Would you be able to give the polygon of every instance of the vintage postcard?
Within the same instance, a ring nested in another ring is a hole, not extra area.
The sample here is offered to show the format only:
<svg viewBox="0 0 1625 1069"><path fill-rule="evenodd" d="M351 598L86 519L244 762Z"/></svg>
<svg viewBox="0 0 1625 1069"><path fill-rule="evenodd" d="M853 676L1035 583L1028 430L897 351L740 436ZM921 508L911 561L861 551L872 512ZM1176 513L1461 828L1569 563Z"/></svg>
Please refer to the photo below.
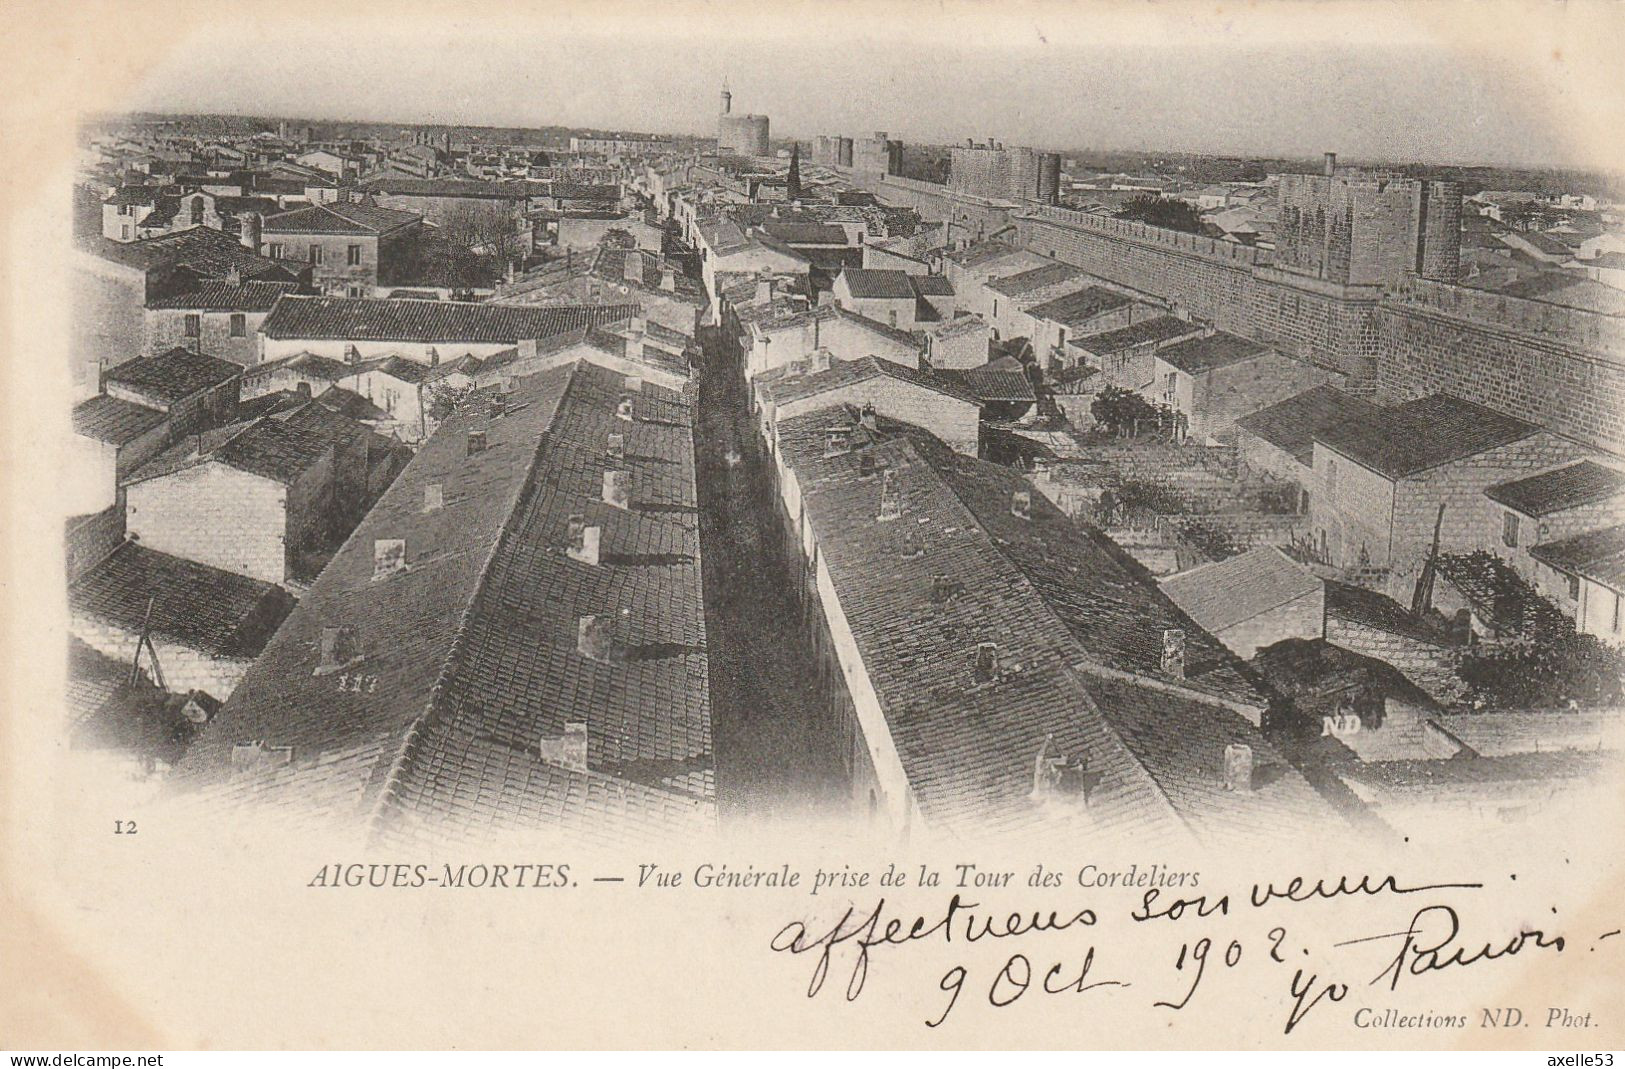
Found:
<svg viewBox="0 0 1625 1069"><path fill-rule="evenodd" d="M305 1049L778 1048L1521 1049L1596 1067L1625 1037L1621 769L1625 701L1625 8L1613 3L1081 3L255 4L22 2L5 43L4 744L0 746L0 1048L33 1052Z"/></svg>

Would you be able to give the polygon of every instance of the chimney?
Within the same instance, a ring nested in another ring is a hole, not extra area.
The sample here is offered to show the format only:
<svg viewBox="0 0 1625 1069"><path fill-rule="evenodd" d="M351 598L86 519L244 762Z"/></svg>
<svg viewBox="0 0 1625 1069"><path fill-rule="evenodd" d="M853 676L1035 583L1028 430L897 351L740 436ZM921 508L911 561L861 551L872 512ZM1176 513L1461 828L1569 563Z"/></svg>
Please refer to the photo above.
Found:
<svg viewBox="0 0 1625 1069"><path fill-rule="evenodd" d="M1017 489L1012 493L1011 508L1011 514L1023 520L1030 520L1031 512L1031 491L1027 489Z"/></svg>
<svg viewBox="0 0 1625 1069"><path fill-rule="evenodd" d="M877 430L877 413L872 403L865 403L860 410L860 422L863 427L868 430L873 431Z"/></svg>
<svg viewBox="0 0 1625 1069"><path fill-rule="evenodd" d="M359 656L359 645L357 639L356 629L351 625L323 626L320 633L318 674L326 674L341 669Z"/></svg>
<svg viewBox="0 0 1625 1069"><path fill-rule="evenodd" d="M671 267L662 268L659 287L662 291L671 292L675 290L675 272Z"/></svg>
<svg viewBox="0 0 1625 1069"><path fill-rule="evenodd" d="M506 415L506 402L504 398L500 393L495 393L489 399L489 418L493 419L499 419Z"/></svg>
<svg viewBox="0 0 1625 1069"><path fill-rule="evenodd" d="M628 422L634 422L633 409L633 398L629 395L623 395L617 405L616 415L617 419Z"/></svg>
<svg viewBox="0 0 1625 1069"><path fill-rule="evenodd" d="M381 579L405 571L407 567L406 556L406 542L402 539L375 539L374 544L374 568L373 579Z"/></svg>
<svg viewBox="0 0 1625 1069"><path fill-rule="evenodd" d="M770 303L773 298L774 283L771 276L758 278L752 303L757 305Z"/></svg>
<svg viewBox="0 0 1625 1069"><path fill-rule="evenodd" d="M430 367L437 367L440 361L440 357L436 346L428 346L426 352Z"/></svg>
<svg viewBox="0 0 1625 1069"><path fill-rule="evenodd" d="M1335 152L1324 152L1324 173L1327 177L1335 175L1336 161L1337 157Z"/></svg>
<svg viewBox="0 0 1625 1069"><path fill-rule="evenodd" d="M607 437L607 453L612 462L618 465L625 460L625 435L611 432Z"/></svg>
<svg viewBox="0 0 1625 1069"><path fill-rule="evenodd" d="M311 383L307 380L302 380L297 383L295 392L304 400L308 400L312 398L313 394Z"/></svg>
<svg viewBox="0 0 1625 1069"><path fill-rule="evenodd" d="M1224 767L1225 789L1241 793L1250 793L1254 787L1254 756L1250 746L1243 744L1227 744L1224 751Z"/></svg>
<svg viewBox="0 0 1625 1069"><path fill-rule="evenodd" d="M824 457L829 458L850 452L850 430L845 427L826 428L825 437L825 446Z"/></svg>
<svg viewBox="0 0 1625 1069"><path fill-rule="evenodd" d="M623 263L623 276L624 280L636 283L641 285L643 281L643 257L637 250L627 250Z"/></svg>
<svg viewBox="0 0 1625 1069"><path fill-rule="evenodd" d="M601 526L587 526L584 515L574 514L569 517L567 530L568 538L567 554L570 559L590 565L598 566L601 537Z"/></svg>
<svg viewBox="0 0 1625 1069"><path fill-rule="evenodd" d="M522 360L534 360L538 354L538 340L534 338L518 339L517 346L518 357Z"/></svg>
<svg viewBox="0 0 1625 1069"><path fill-rule="evenodd" d="M241 285L243 281L243 276L240 266L236 264L231 264L227 271L226 282L234 286Z"/></svg>
<svg viewBox="0 0 1625 1069"><path fill-rule="evenodd" d="M1182 629L1165 629L1162 634L1162 649L1159 668L1163 673L1180 679L1184 679L1185 633Z"/></svg>
<svg viewBox="0 0 1625 1069"><path fill-rule="evenodd" d="M830 369L832 358L831 352L826 348L821 347L813 350L808 356L808 374L814 374L824 372Z"/></svg>
<svg viewBox="0 0 1625 1069"><path fill-rule="evenodd" d="M255 212L246 212L240 218L240 244L256 253L260 251L262 232L262 216Z"/></svg>
<svg viewBox="0 0 1625 1069"><path fill-rule="evenodd" d="M469 430L467 434L467 456L473 456L484 452L488 447L486 431L480 430Z"/></svg>
<svg viewBox="0 0 1625 1069"><path fill-rule="evenodd" d="M423 512L428 513L438 511L444 507L443 485L439 483L431 483L424 485Z"/></svg>
<svg viewBox="0 0 1625 1069"><path fill-rule="evenodd" d="M998 646L992 642L982 642L977 645L973 669L973 675L978 682L986 682L994 680L998 676L999 670Z"/></svg>
<svg viewBox="0 0 1625 1069"><path fill-rule="evenodd" d="M945 575L939 575L933 577L931 597L932 602L936 604L943 604L951 600L960 590L960 584Z"/></svg>
<svg viewBox="0 0 1625 1069"><path fill-rule="evenodd" d="M610 622L609 617L590 615L580 617L578 621L578 634L577 651L582 657L608 664L612 661L613 640L610 631Z"/></svg>
<svg viewBox="0 0 1625 1069"><path fill-rule="evenodd" d="M903 495L896 469L889 468L883 473L880 502L876 520L882 522L899 519L903 512Z"/></svg>
<svg viewBox="0 0 1625 1069"><path fill-rule="evenodd" d="M629 509L631 501L631 470L617 468L604 470L602 485L602 500L607 504L620 509Z"/></svg>
<svg viewBox="0 0 1625 1069"><path fill-rule="evenodd" d="M582 772L587 772L588 737L587 724L582 721L573 721L565 724L563 735L546 737L538 741L538 755L542 761Z"/></svg>
<svg viewBox="0 0 1625 1069"><path fill-rule="evenodd" d="M872 451L866 450L858 454L859 472L860 477L870 477L878 470L878 463Z"/></svg>

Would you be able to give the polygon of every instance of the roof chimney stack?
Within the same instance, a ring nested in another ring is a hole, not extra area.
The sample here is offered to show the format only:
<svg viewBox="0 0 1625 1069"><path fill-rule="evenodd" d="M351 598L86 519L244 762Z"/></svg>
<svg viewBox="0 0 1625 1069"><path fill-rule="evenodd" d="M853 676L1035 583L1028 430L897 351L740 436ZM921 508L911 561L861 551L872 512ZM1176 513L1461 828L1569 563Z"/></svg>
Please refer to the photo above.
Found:
<svg viewBox="0 0 1625 1069"><path fill-rule="evenodd" d="M382 579L405 571L407 567L406 556L406 542L402 539L375 539L374 544L374 579Z"/></svg>
<svg viewBox="0 0 1625 1069"><path fill-rule="evenodd" d="M1186 636L1182 629L1165 629L1162 634L1162 650L1159 669L1165 674L1180 679L1184 678Z"/></svg>
<svg viewBox="0 0 1625 1069"><path fill-rule="evenodd" d="M565 723L563 735L543 737L538 743L538 756L544 762L583 772L588 771L588 735L587 724L581 720Z"/></svg>
<svg viewBox="0 0 1625 1069"><path fill-rule="evenodd" d="M1335 152L1324 152L1324 174L1327 176L1333 176L1335 172L1337 156Z"/></svg>
<svg viewBox="0 0 1625 1069"><path fill-rule="evenodd" d="M999 661L997 644L991 642L980 642L976 649L973 670L973 675L978 682L986 682L994 680L999 675Z"/></svg>
<svg viewBox="0 0 1625 1069"><path fill-rule="evenodd" d="M568 518L568 542L567 554L570 559L593 566L599 565L600 559L601 527L586 524L584 515L574 514Z"/></svg>
<svg viewBox="0 0 1625 1069"><path fill-rule="evenodd" d="M611 663L612 659L613 640L609 629L609 617L589 615L578 618L578 634L577 651L581 656L603 663Z"/></svg>
<svg viewBox="0 0 1625 1069"><path fill-rule="evenodd" d="M903 512L903 495L896 469L888 468L883 472L882 479L880 503L876 519L881 522L899 519Z"/></svg>
<svg viewBox="0 0 1625 1069"><path fill-rule="evenodd" d="M1023 520L1031 520L1031 491L1026 489L1018 489L1012 493L1011 514Z"/></svg>
<svg viewBox="0 0 1625 1069"><path fill-rule="evenodd" d="M611 432L607 437L607 454L611 461L617 465L625 461L625 435Z"/></svg>
<svg viewBox="0 0 1625 1069"><path fill-rule="evenodd" d="M630 470L612 468L604 471L602 485L602 499L604 503L623 510L630 509L631 489L631 474Z"/></svg>
<svg viewBox="0 0 1625 1069"><path fill-rule="evenodd" d="M617 419L629 422L633 422L633 398L629 395L623 395L618 403L616 413Z"/></svg>
<svg viewBox="0 0 1625 1069"><path fill-rule="evenodd" d="M443 485L439 483L431 483L424 485L423 512L428 513L438 511L444 507Z"/></svg>
<svg viewBox="0 0 1625 1069"><path fill-rule="evenodd" d="M1250 746L1243 744L1228 744L1224 751L1224 766L1225 788L1230 791L1249 794L1254 788L1254 755Z"/></svg>
<svg viewBox="0 0 1625 1069"><path fill-rule="evenodd" d="M359 656L359 645L355 628L350 625L321 627L319 646L319 663L315 675L329 674L346 666Z"/></svg>
<svg viewBox="0 0 1625 1069"><path fill-rule="evenodd" d="M469 430L467 434L467 456L473 456L484 452L488 447L486 431L480 430Z"/></svg>

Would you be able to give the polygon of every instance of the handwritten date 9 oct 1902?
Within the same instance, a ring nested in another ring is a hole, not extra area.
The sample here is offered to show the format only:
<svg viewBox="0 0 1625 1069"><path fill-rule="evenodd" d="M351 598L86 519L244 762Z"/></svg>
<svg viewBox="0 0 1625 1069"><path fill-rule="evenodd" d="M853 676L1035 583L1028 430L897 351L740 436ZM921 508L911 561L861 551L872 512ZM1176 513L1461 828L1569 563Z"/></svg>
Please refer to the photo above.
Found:
<svg viewBox="0 0 1625 1069"><path fill-rule="evenodd" d="M1226 893L1183 897L1156 888L1146 889L1127 916L1134 930L1208 922L1177 945L1165 970L1148 957L1150 941L1136 940L1128 950L1106 946L1111 932L1093 906L1009 913L954 894L940 911L892 910L883 896L869 906L849 905L833 924L801 919L783 925L770 940L771 950L813 962L805 993L811 999L844 974L844 999L859 999L880 952L932 946L958 951L962 960L950 960L939 980L941 1005L923 1024L935 1029L945 1022L968 993L982 994L993 1009L1042 998L1151 988L1145 999L1156 1012L1177 1014L1209 997L1214 989L1278 982L1286 989L1283 1032L1289 1034L1318 1008L1345 1001L1360 986L1390 992L1405 991L1433 976L1486 966L1519 955L1559 955L1583 945L1590 949L1617 932L1589 933L1587 939L1528 924L1469 931L1454 896L1483 892L1483 883L1453 882L1406 885L1391 875L1251 884L1244 898ZM1330 936L1323 916L1302 927L1314 935L1315 949L1294 934L1290 911L1303 904L1348 898L1405 900L1392 925ZM972 948L1020 940L1019 947L995 965L970 962Z"/></svg>

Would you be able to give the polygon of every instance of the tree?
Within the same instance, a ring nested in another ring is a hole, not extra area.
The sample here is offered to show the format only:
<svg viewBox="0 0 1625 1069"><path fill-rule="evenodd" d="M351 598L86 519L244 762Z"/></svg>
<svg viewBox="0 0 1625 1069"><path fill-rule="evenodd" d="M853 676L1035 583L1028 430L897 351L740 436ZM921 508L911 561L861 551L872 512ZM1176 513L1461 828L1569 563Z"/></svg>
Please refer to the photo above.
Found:
<svg viewBox="0 0 1625 1069"><path fill-rule="evenodd" d="M1201 219L1198 210L1188 203L1151 194L1144 194L1129 200L1118 213L1117 217L1143 222L1149 225L1193 233L1201 233Z"/></svg>
<svg viewBox="0 0 1625 1069"><path fill-rule="evenodd" d="M1587 707L1618 705L1625 695L1621 677L1625 675L1625 656L1601 643L1594 636L1572 633L1540 636L1530 641L1465 654L1456 672L1469 685L1468 700L1487 708L1518 709L1561 708L1571 702Z"/></svg>
<svg viewBox="0 0 1625 1069"><path fill-rule="evenodd" d="M791 202L799 201L802 196L801 180L799 165L799 143L793 143L787 181L787 197Z"/></svg>
<svg viewBox="0 0 1625 1069"><path fill-rule="evenodd" d="M1157 408L1138 393L1115 386L1107 386L1091 404L1091 413L1099 424L1118 436L1127 436L1136 432L1140 424L1147 422L1160 423L1162 415Z"/></svg>

